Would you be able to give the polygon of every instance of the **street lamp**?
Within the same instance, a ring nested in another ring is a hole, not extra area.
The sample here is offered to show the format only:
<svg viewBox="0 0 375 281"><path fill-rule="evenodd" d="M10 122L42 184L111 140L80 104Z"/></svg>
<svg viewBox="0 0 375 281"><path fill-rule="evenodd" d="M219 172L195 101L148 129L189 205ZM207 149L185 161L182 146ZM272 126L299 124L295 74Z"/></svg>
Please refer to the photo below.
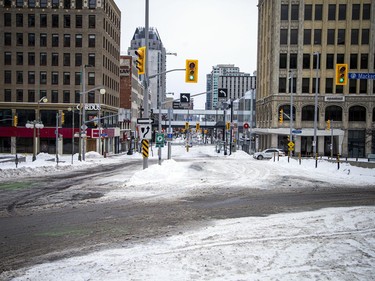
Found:
<svg viewBox="0 0 375 281"><path fill-rule="evenodd" d="M24 126L27 128L32 128L33 130L33 154L32 161L35 161L36 159L36 155L39 150L40 149L37 149L39 143L40 133L39 129L45 128L44 127L44 126L40 119L40 104L41 102L45 103L48 102L48 99L44 96L38 100L37 105L37 118L33 121L27 121L26 125ZM36 136L36 129L38 129L38 136Z"/></svg>

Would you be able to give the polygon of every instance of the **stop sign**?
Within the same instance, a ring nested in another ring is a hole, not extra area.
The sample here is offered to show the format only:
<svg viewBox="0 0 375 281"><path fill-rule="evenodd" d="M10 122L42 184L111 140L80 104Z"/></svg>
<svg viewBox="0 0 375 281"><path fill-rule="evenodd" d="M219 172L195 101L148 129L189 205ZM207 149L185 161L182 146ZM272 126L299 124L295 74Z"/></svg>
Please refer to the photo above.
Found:
<svg viewBox="0 0 375 281"><path fill-rule="evenodd" d="M249 124L248 123L244 123L243 126L244 129L248 129L249 128Z"/></svg>

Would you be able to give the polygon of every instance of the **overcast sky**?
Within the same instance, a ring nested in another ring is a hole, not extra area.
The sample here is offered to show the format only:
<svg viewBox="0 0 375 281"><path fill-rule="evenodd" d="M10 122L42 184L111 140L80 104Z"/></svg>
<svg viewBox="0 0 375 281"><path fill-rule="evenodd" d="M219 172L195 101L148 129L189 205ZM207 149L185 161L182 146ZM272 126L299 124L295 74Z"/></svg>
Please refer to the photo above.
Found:
<svg viewBox="0 0 375 281"><path fill-rule="evenodd" d="M194 94L206 91L206 74L210 73L214 65L221 64L233 64L240 67L240 71L252 74L256 69L257 15L257 0L149 0L149 26L157 29L167 52L177 53L177 56L167 56L167 70L179 68L185 68L185 59L199 59L199 76L197 84L185 83L184 72L173 72L167 74L167 92L175 92L175 98L179 98L179 94L183 92ZM136 27L145 27L145 0L115 0L122 14L121 25L121 53L126 54ZM195 98L195 108L204 108L205 96Z"/></svg>

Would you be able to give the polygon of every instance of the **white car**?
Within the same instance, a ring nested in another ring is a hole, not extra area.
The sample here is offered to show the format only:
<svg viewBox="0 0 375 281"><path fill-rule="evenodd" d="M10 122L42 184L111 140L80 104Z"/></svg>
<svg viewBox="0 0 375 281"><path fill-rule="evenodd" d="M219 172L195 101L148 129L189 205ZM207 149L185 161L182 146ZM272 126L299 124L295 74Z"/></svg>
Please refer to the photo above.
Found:
<svg viewBox="0 0 375 281"><path fill-rule="evenodd" d="M275 154L276 158L278 156L285 156L285 152L280 149L276 148L271 148L267 149L262 151L263 152L258 152L254 153L253 157L256 159L260 160L265 159L270 159L274 157Z"/></svg>

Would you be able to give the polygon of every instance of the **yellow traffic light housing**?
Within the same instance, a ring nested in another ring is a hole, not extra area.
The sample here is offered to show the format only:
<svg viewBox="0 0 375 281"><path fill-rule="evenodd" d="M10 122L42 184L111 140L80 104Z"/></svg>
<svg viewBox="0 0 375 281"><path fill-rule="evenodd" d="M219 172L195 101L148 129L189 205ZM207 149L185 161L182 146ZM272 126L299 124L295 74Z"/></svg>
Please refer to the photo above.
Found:
<svg viewBox="0 0 375 281"><path fill-rule="evenodd" d="M197 122L196 125L196 130L197 132L200 128L200 123Z"/></svg>
<svg viewBox="0 0 375 281"><path fill-rule="evenodd" d="M198 60L193 60L187 59L186 61L185 82L188 83L197 83L198 79Z"/></svg>
<svg viewBox="0 0 375 281"><path fill-rule="evenodd" d="M336 85L347 85L348 75L348 64L336 64Z"/></svg>
<svg viewBox="0 0 375 281"><path fill-rule="evenodd" d="M14 115L13 120L13 126L16 127L17 127L18 123L18 116L16 115Z"/></svg>
<svg viewBox="0 0 375 281"><path fill-rule="evenodd" d="M138 70L138 74L141 75L141 74L145 74L146 55L146 47L144 46L139 48L138 48L136 52L135 50L135 54L139 57L138 58L136 61L136 66Z"/></svg>
<svg viewBox="0 0 375 281"><path fill-rule="evenodd" d="M63 111L61 114L61 124L63 125L65 122L65 114Z"/></svg>
<svg viewBox="0 0 375 281"><path fill-rule="evenodd" d="M185 130L188 130L189 128L189 122L186 122L185 125Z"/></svg>
<svg viewBox="0 0 375 281"><path fill-rule="evenodd" d="M230 125L231 123L230 122L226 122L226 130L230 130Z"/></svg>
<svg viewBox="0 0 375 281"><path fill-rule="evenodd" d="M279 123L282 124L283 122L283 113L284 115L283 109L280 109L280 110L279 114L280 112L279 117Z"/></svg>
<svg viewBox="0 0 375 281"><path fill-rule="evenodd" d="M326 122L326 130L330 130L331 126L331 122L332 121L328 120Z"/></svg>

